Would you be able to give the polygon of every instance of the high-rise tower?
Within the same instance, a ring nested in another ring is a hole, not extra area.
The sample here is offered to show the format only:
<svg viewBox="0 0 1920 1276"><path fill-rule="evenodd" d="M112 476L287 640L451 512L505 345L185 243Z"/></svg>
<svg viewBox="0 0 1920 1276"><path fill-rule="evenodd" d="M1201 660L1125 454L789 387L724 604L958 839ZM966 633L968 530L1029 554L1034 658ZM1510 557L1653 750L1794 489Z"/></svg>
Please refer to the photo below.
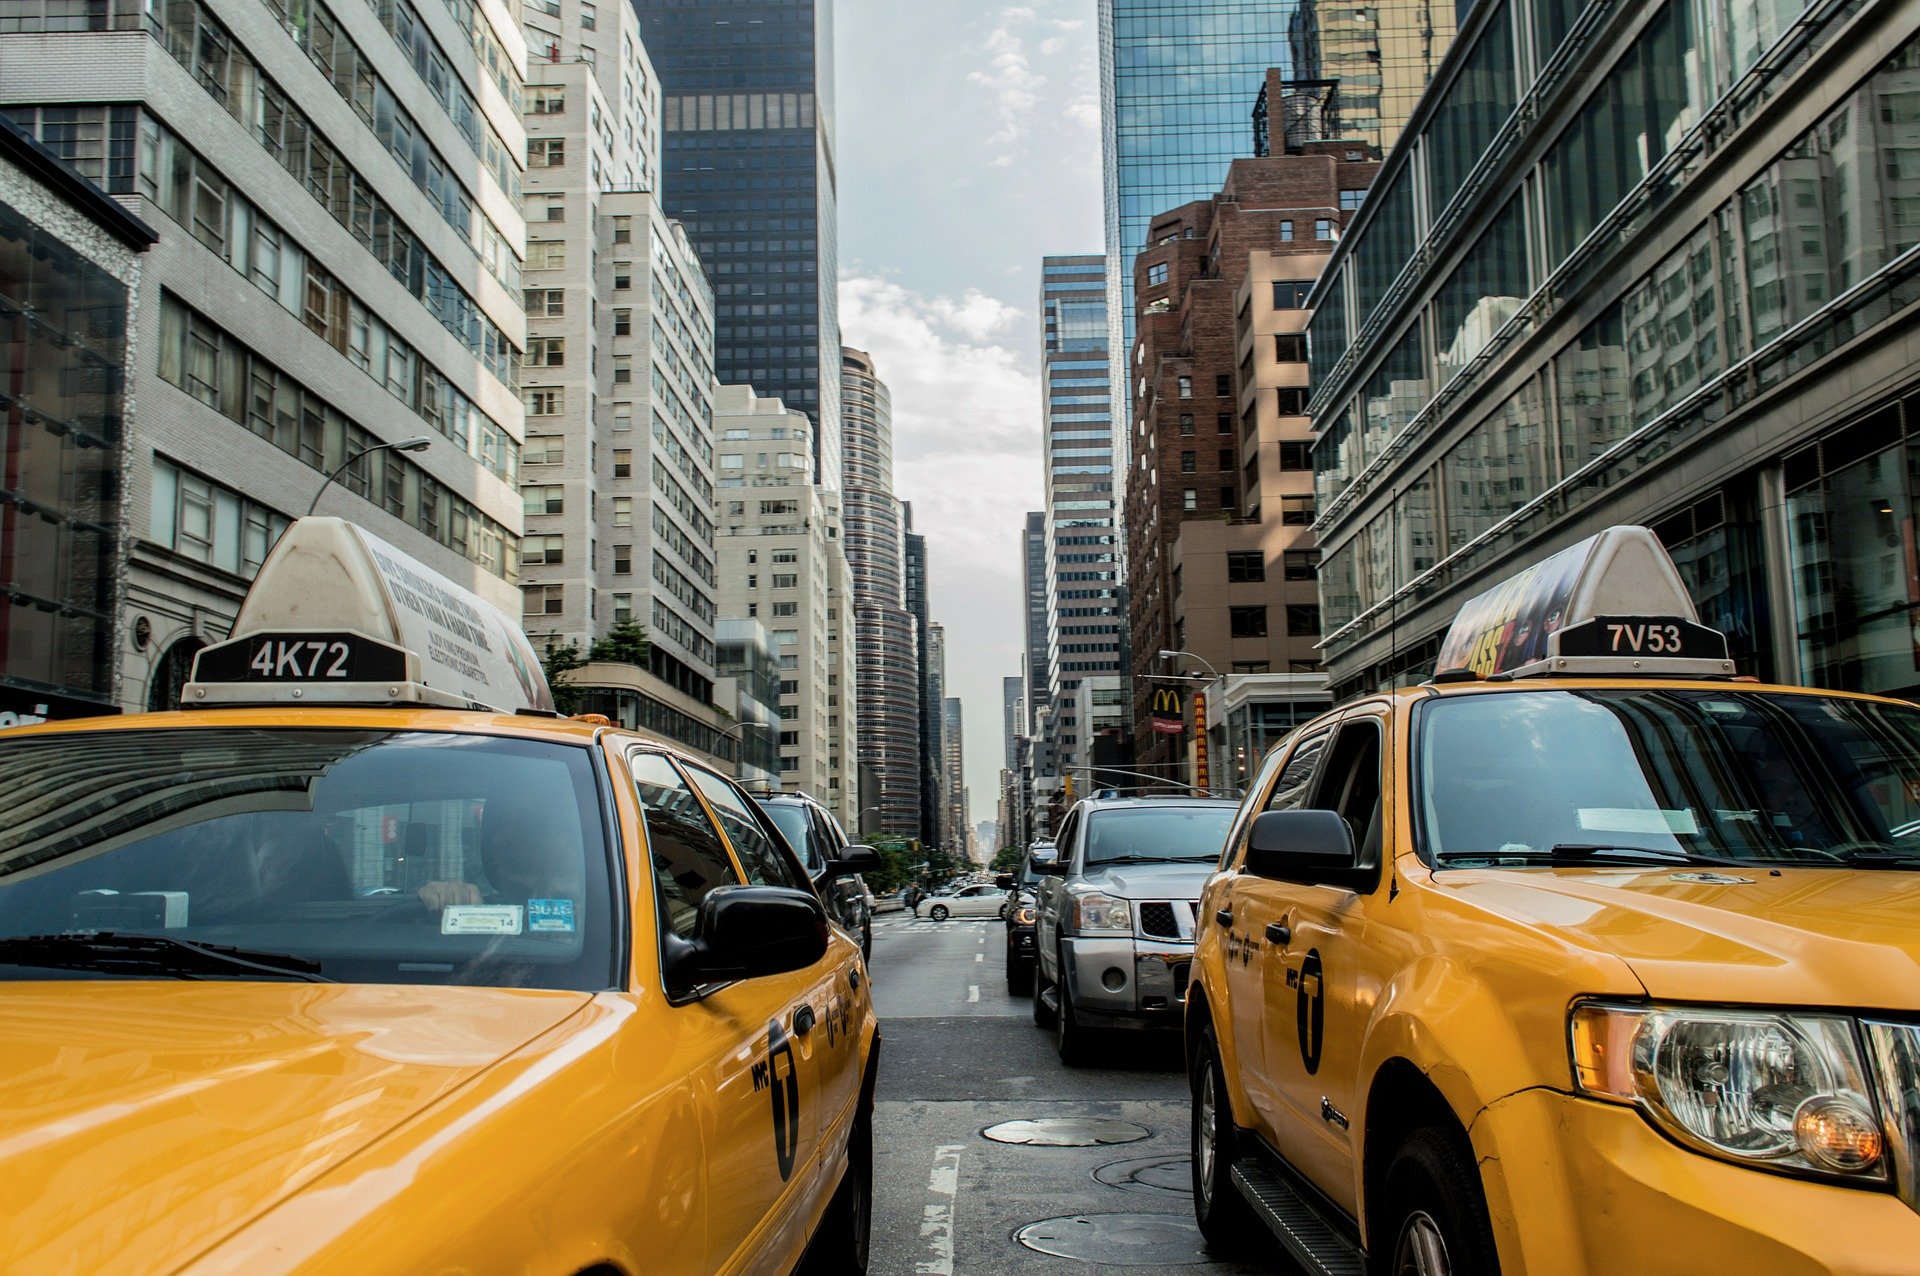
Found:
<svg viewBox="0 0 1920 1276"><path fill-rule="evenodd" d="M747 384L815 418L815 481L837 488L842 474L831 0L636 0L645 43L662 82L665 137L662 180L665 209L685 225L715 287L716 374L722 383Z"/></svg>

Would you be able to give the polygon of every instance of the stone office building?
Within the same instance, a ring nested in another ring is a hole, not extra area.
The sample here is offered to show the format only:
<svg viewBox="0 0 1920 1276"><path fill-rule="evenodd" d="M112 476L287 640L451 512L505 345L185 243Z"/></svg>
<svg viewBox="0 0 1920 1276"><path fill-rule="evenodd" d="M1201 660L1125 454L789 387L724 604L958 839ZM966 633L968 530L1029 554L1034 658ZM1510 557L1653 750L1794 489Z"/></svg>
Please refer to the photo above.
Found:
<svg viewBox="0 0 1920 1276"><path fill-rule="evenodd" d="M1910 5L1804 6L1796 1L1625 0L1615 3L1477 6L1316 292L1310 329L1325 649L1337 697L1425 676L1460 602L1516 569L1616 522L1650 524L1674 556L1707 624L1727 632L1743 674L1911 696L1920 693L1920 551L1915 550L1920 381L1914 370L1920 242L1920 11Z"/></svg>

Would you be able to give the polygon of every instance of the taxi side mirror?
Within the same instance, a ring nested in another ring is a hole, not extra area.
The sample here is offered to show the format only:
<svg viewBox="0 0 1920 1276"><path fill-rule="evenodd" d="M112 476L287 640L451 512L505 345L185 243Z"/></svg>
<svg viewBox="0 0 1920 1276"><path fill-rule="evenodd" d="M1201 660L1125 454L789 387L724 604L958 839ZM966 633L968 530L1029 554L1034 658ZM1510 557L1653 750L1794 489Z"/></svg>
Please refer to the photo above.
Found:
<svg viewBox="0 0 1920 1276"><path fill-rule="evenodd" d="M879 870L883 863L880 853L872 847L862 844L850 844L843 847L836 856L826 861L825 879L856 875Z"/></svg>
<svg viewBox="0 0 1920 1276"><path fill-rule="evenodd" d="M769 976L803 969L819 961L828 946L828 923L824 908L812 893L784 887L736 886L715 888L702 899L695 934L691 941L668 937L667 981L672 991L685 994L702 985Z"/></svg>
<svg viewBox="0 0 1920 1276"><path fill-rule="evenodd" d="M1262 813L1252 823L1242 870L1256 877L1297 883L1335 885L1359 890L1372 875L1359 864L1350 829L1344 819L1334 811L1297 809Z"/></svg>

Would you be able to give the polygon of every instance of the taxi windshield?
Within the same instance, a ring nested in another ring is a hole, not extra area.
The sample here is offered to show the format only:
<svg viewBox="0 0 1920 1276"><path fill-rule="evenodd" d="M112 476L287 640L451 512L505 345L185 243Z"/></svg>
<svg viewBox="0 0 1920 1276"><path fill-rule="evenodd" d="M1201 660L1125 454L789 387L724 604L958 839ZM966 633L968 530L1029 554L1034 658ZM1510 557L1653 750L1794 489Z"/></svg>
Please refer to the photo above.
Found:
<svg viewBox="0 0 1920 1276"><path fill-rule="evenodd" d="M1804 693L1642 688L1545 690L1441 698L1422 706L1416 761L1425 848L1436 863L1456 867L1550 862L1691 860L1743 864L1833 864L1902 869L1920 868L1920 710Z"/></svg>
<svg viewBox="0 0 1920 1276"><path fill-rule="evenodd" d="M305 978L354 983L428 983L598 990L614 977L608 844L589 750L577 746L459 733L198 728L70 734L0 741L0 789L8 798L9 818L0 831L0 979L113 978Z"/></svg>

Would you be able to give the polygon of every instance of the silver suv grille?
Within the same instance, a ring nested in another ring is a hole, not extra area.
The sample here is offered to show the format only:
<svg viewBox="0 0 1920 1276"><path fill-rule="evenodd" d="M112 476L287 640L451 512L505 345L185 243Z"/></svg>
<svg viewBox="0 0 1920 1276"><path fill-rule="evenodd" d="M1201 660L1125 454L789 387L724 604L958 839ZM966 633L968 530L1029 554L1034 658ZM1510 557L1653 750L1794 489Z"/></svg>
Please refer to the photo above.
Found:
<svg viewBox="0 0 1920 1276"><path fill-rule="evenodd" d="M1138 933L1143 937L1176 942L1192 942L1194 938L1194 904L1188 901L1151 901L1136 905Z"/></svg>
<svg viewBox="0 0 1920 1276"><path fill-rule="evenodd" d="M1897 1193L1911 1207L1920 1211L1920 1025L1869 1021L1862 1023L1871 1068L1884 1110L1888 1113L1889 1161Z"/></svg>

